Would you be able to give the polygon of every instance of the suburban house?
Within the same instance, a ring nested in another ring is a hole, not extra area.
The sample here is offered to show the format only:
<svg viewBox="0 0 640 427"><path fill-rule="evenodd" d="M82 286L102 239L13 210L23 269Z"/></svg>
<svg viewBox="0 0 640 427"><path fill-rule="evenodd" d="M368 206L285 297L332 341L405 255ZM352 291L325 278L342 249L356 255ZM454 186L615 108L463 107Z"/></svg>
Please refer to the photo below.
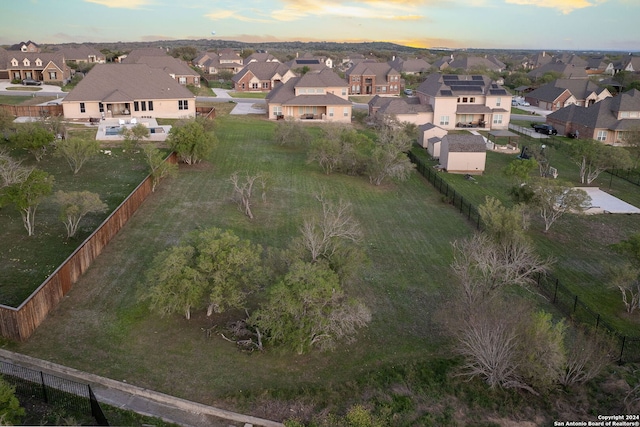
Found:
<svg viewBox="0 0 640 427"><path fill-rule="evenodd" d="M388 62L391 67L397 71L402 74L413 75L420 75L428 73L432 65L428 63L428 62L421 58L409 59L405 60L399 57L394 57L393 60Z"/></svg>
<svg viewBox="0 0 640 427"><path fill-rule="evenodd" d="M388 63L372 62L364 61L356 64L346 71L346 76L349 87L349 95L374 95L391 96L400 94L401 86L401 78L400 73L393 68Z"/></svg>
<svg viewBox="0 0 640 427"><path fill-rule="evenodd" d="M285 63L289 68L296 71L307 70L313 71L317 71L329 68L321 58L312 57L306 56L302 56L304 57L294 59Z"/></svg>
<svg viewBox="0 0 640 427"><path fill-rule="evenodd" d="M440 153L441 141L444 136L447 135L447 131L431 123L426 123L418 127L418 144L424 148L426 148L430 156L436 159L440 158Z"/></svg>
<svg viewBox="0 0 640 427"><path fill-rule="evenodd" d="M544 51L534 55L527 60L522 62L523 67L527 69L533 70L554 62L554 58L546 53L546 51Z"/></svg>
<svg viewBox="0 0 640 427"><path fill-rule="evenodd" d="M152 68L145 64L97 64L62 101L64 117L70 120L86 120L104 118L188 118L195 117L195 95L168 75L165 71Z"/></svg>
<svg viewBox="0 0 640 427"><path fill-rule="evenodd" d="M206 74L217 74L224 70L235 74L241 70L244 66L243 58L236 52L231 49L223 49L217 53L211 52L206 52L200 55L193 60L193 64L197 67L203 69Z"/></svg>
<svg viewBox="0 0 640 427"><path fill-rule="evenodd" d="M588 77L586 70L586 67L583 67L567 64L560 62L551 62L535 69L527 73L527 75L530 79L535 80L539 79L545 74L551 72L556 73L562 77L572 79L587 79Z"/></svg>
<svg viewBox="0 0 640 427"><path fill-rule="evenodd" d="M65 61L63 54L59 52L51 53L47 53L16 50L7 50L0 48L0 79L20 80L27 79L32 79L48 83L63 84L71 78L71 72Z"/></svg>
<svg viewBox="0 0 640 427"><path fill-rule="evenodd" d="M640 91L634 89L613 97L608 97L587 107L578 106L574 104L558 110L548 115L546 121L557 129L559 134L565 134L578 132L580 138L594 139L607 144L613 144L623 142L625 133L640 130Z"/></svg>
<svg viewBox="0 0 640 427"><path fill-rule="evenodd" d="M622 65L621 70L624 71L632 72L636 72L640 71L640 57L638 56L629 55L628 57L622 60Z"/></svg>
<svg viewBox="0 0 640 427"><path fill-rule="evenodd" d="M412 123L417 125L425 123L431 120L433 116L433 110L431 106L427 104L421 104L417 97L406 98L390 97L383 97L376 95L368 102L369 110L369 116L390 116L395 117L398 121Z"/></svg>
<svg viewBox="0 0 640 427"><path fill-rule="evenodd" d="M130 55L121 63L126 64L133 64L131 63L145 64L152 68L161 70L182 85L192 85L198 87L200 86L200 75L192 69L184 62L178 59L163 53L160 55L153 55L149 56L142 54Z"/></svg>
<svg viewBox="0 0 640 427"><path fill-rule="evenodd" d="M351 123L352 105L348 98L348 87L346 82L330 69L326 68L320 71L310 71L302 76L289 79L286 83L280 84L270 91L266 98L268 118L272 120L282 119L305 120L318 120L330 122L336 122Z"/></svg>
<svg viewBox="0 0 640 427"><path fill-rule="evenodd" d="M15 44L9 47L8 50L13 51L29 52L36 53L41 51L40 47L35 43L30 40L26 42L21 42L17 44Z"/></svg>
<svg viewBox="0 0 640 427"><path fill-rule="evenodd" d="M63 54L65 61L76 63L106 63L106 56L94 48L83 44L84 45L62 47L59 51Z"/></svg>
<svg viewBox="0 0 640 427"><path fill-rule="evenodd" d="M449 173L455 173L476 175L484 173L486 160L486 144L482 135L464 134L448 134L443 137L441 141L439 161L440 166Z"/></svg>
<svg viewBox="0 0 640 427"><path fill-rule="evenodd" d="M280 62L279 60L272 55L266 52L255 52L250 55L244 59L243 64L247 65L253 62Z"/></svg>
<svg viewBox="0 0 640 427"><path fill-rule="evenodd" d="M587 59L587 64L585 68L587 74L591 76L592 75L599 75L603 74L614 75L614 64L611 62L607 62L604 57L591 57Z"/></svg>
<svg viewBox="0 0 640 427"><path fill-rule="evenodd" d="M296 76L287 65L277 62L251 62L242 69L242 70L232 77L235 91L242 92L268 92L274 88L277 84L285 83L290 79Z"/></svg>
<svg viewBox="0 0 640 427"><path fill-rule="evenodd" d="M532 105L537 106L545 110L554 111L569 105L574 104L581 106L588 106L600 101L605 98L612 96L608 89L602 88L595 83L589 80L577 79L557 79L526 94L525 100Z"/></svg>
<svg viewBox="0 0 640 427"><path fill-rule="evenodd" d="M446 130L474 127L488 129L507 129L510 119L511 97L505 89L485 75L452 75L430 74L415 92L421 104L429 107L433 110L432 117L426 122L437 125Z"/></svg>

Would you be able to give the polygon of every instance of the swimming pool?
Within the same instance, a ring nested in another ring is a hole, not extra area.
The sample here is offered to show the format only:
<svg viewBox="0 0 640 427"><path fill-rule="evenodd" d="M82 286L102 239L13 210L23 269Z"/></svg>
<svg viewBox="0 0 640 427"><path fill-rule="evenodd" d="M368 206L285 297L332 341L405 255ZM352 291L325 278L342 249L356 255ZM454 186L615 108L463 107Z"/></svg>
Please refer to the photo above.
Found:
<svg viewBox="0 0 640 427"><path fill-rule="evenodd" d="M122 129L122 127L120 126L107 126L105 129L105 135L111 136L118 135L119 135Z"/></svg>

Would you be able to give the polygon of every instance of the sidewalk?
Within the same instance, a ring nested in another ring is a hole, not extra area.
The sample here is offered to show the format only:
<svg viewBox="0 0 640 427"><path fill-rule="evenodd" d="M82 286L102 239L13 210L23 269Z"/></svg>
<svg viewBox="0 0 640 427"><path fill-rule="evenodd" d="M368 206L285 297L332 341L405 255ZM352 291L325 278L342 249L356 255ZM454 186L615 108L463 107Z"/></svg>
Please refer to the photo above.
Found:
<svg viewBox="0 0 640 427"><path fill-rule="evenodd" d="M90 385L99 402L122 409L133 411L140 414L160 418L165 421L187 427L226 427L245 426L284 427L281 423L236 413L189 401L122 382L102 377L25 355L0 349L0 359L13 364L40 371Z"/></svg>

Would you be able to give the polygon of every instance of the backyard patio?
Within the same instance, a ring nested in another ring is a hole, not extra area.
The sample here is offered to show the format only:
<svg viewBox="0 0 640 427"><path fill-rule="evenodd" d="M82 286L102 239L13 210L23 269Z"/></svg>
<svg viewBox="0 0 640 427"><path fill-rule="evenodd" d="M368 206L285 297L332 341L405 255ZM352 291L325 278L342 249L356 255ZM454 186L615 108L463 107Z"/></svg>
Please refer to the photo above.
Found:
<svg viewBox="0 0 640 427"><path fill-rule="evenodd" d="M122 129L127 128L131 128L139 124L140 124L148 128L150 132L149 138L146 140L160 142L165 141L172 126L159 126L156 120L152 118L135 118L127 119L109 118L107 119L103 119L98 122L98 129L96 135L96 139L102 141L116 141L123 140L123 136L121 134Z"/></svg>

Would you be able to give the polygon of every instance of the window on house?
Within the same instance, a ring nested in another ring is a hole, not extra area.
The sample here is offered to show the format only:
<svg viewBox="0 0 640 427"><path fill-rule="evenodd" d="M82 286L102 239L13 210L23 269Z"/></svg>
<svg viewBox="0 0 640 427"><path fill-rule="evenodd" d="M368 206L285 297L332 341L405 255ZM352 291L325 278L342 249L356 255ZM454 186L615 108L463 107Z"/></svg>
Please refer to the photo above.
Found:
<svg viewBox="0 0 640 427"><path fill-rule="evenodd" d="M149 111L153 111L153 101L148 101L148 109Z"/></svg>
<svg viewBox="0 0 640 427"><path fill-rule="evenodd" d="M346 106L343 110L343 115L344 117L348 117L349 115L349 108L347 107Z"/></svg>
<svg viewBox="0 0 640 427"><path fill-rule="evenodd" d="M50 71L49 74L49 79L52 80L57 80L57 73L54 71Z"/></svg>
<svg viewBox="0 0 640 427"><path fill-rule="evenodd" d="M178 102L178 106L179 110L188 110L188 100L179 100Z"/></svg>
<svg viewBox="0 0 640 427"><path fill-rule="evenodd" d="M35 63L38 67L42 66L42 61L40 59L36 59Z"/></svg>
<svg viewBox="0 0 640 427"><path fill-rule="evenodd" d="M347 90L346 88L342 88L341 94L343 95L341 96L346 96L347 94Z"/></svg>
<svg viewBox="0 0 640 427"><path fill-rule="evenodd" d="M187 81L186 77L179 77L179 83L184 85L185 83L186 85Z"/></svg>
<svg viewBox="0 0 640 427"><path fill-rule="evenodd" d="M134 101L134 111L139 111L139 103L138 101Z"/></svg>
<svg viewBox="0 0 640 427"><path fill-rule="evenodd" d="M11 64L14 67L18 66L18 61L16 59L12 59Z"/></svg>
<svg viewBox="0 0 640 427"><path fill-rule="evenodd" d="M501 114L495 114L493 117L493 124L502 124L503 120L503 115Z"/></svg>
<svg viewBox="0 0 640 427"><path fill-rule="evenodd" d="M101 102L99 102L99 111L100 113L104 113L104 104Z"/></svg>
<svg viewBox="0 0 640 427"><path fill-rule="evenodd" d="M620 113L620 117L623 118L629 118L630 116L630 112L628 111L624 111Z"/></svg>
<svg viewBox="0 0 640 427"><path fill-rule="evenodd" d="M498 97L496 100L496 106L501 106L501 97Z"/></svg>
<svg viewBox="0 0 640 427"><path fill-rule="evenodd" d="M263 82L262 84L262 88L265 89L269 89L269 84L270 86L269 82Z"/></svg>
<svg viewBox="0 0 640 427"><path fill-rule="evenodd" d="M475 97L470 97L470 101L468 102L472 103L475 103Z"/></svg>
<svg viewBox="0 0 640 427"><path fill-rule="evenodd" d="M440 121L440 125L449 125L449 116L441 116Z"/></svg>
<svg viewBox="0 0 640 427"><path fill-rule="evenodd" d="M23 65L26 66L30 66L30 62L26 57L23 61Z"/></svg>
<svg viewBox="0 0 640 427"><path fill-rule="evenodd" d="M141 101L141 109L142 111L146 111L146 101Z"/></svg>
<svg viewBox="0 0 640 427"><path fill-rule="evenodd" d="M282 114L282 106L274 106L273 108L273 112L274 116L281 116Z"/></svg>
<svg viewBox="0 0 640 427"><path fill-rule="evenodd" d="M333 117L334 115L334 109L333 107L329 107L328 109L328 113L329 117Z"/></svg>
<svg viewBox="0 0 640 427"><path fill-rule="evenodd" d="M463 103L467 103L468 102L468 98L467 97L463 97L462 100Z"/></svg>
<svg viewBox="0 0 640 427"><path fill-rule="evenodd" d="M253 82L255 83L251 83L251 88L254 89L258 89L259 87L259 83Z"/></svg>
<svg viewBox="0 0 640 427"><path fill-rule="evenodd" d="M607 133L609 133L605 130L599 130L597 134L597 138L595 138L599 141L606 141L607 139Z"/></svg>
<svg viewBox="0 0 640 427"><path fill-rule="evenodd" d="M80 105L80 111L81 113L85 113L86 111L85 107L85 103L83 102L81 102Z"/></svg>

